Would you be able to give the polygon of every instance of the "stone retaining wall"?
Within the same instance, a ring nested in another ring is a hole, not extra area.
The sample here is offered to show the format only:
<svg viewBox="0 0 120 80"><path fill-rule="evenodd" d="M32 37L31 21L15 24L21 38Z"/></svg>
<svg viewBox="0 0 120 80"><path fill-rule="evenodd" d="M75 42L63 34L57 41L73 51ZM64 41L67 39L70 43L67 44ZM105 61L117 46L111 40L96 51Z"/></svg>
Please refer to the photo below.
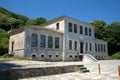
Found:
<svg viewBox="0 0 120 80"><path fill-rule="evenodd" d="M22 68L14 69L4 70L0 70L0 80L16 80L22 78L26 78L33 77L42 76L51 75L65 73L71 72L80 71L80 67L84 65L69 65L67 66L59 66L47 67L33 68Z"/></svg>

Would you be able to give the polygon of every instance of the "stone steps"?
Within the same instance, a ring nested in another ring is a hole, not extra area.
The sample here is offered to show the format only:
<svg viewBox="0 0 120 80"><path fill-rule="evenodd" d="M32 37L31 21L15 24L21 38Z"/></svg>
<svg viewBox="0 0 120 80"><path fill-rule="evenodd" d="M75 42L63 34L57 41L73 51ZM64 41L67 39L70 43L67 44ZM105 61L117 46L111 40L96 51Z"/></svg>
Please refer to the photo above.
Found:
<svg viewBox="0 0 120 80"><path fill-rule="evenodd" d="M80 72L83 73L89 72L91 71L87 69L87 68L83 66L81 67L80 68Z"/></svg>

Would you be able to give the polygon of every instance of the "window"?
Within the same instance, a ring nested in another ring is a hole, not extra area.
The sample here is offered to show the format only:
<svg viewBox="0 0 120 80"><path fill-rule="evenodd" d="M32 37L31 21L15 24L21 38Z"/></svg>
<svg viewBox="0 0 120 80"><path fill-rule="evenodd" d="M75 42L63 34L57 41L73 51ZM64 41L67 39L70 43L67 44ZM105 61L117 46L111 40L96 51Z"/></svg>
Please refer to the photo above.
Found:
<svg viewBox="0 0 120 80"><path fill-rule="evenodd" d="M106 51L105 44L104 45L104 53Z"/></svg>
<svg viewBox="0 0 120 80"><path fill-rule="evenodd" d="M32 55L33 58L37 57L35 56L37 55Z"/></svg>
<svg viewBox="0 0 120 80"><path fill-rule="evenodd" d="M52 57L52 55L49 55L49 57Z"/></svg>
<svg viewBox="0 0 120 80"><path fill-rule="evenodd" d="M59 30L59 23L56 24L56 29Z"/></svg>
<svg viewBox="0 0 120 80"><path fill-rule="evenodd" d="M89 36L91 36L91 28L89 28Z"/></svg>
<svg viewBox="0 0 120 80"><path fill-rule="evenodd" d="M37 47L37 34L34 34L33 32L32 36L31 40L32 38L31 43L32 48L33 47Z"/></svg>
<svg viewBox="0 0 120 80"><path fill-rule="evenodd" d="M97 53L97 44L95 42L95 50Z"/></svg>
<svg viewBox="0 0 120 80"><path fill-rule="evenodd" d="M88 43L86 43L86 51L88 51Z"/></svg>
<svg viewBox="0 0 120 80"><path fill-rule="evenodd" d="M52 36L48 36L48 48L52 48L53 46L53 37Z"/></svg>
<svg viewBox="0 0 120 80"><path fill-rule="evenodd" d="M57 37L55 37L55 48L59 48L59 38Z"/></svg>
<svg viewBox="0 0 120 80"><path fill-rule="evenodd" d="M69 23L69 32L72 32L72 23Z"/></svg>
<svg viewBox="0 0 120 80"><path fill-rule="evenodd" d="M77 55L74 56L77 58Z"/></svg>
<svg viewBox="0 0 120 80"><path fill-rule="evenodd" d="M44 57L44 55L41 55L41 57Z"/></svg>
<svg viewBox="0 0 120 80"><path fill-rule="evenodd" d="M57 54L56 57L59 57Z"/></svg>
<svg viewBox="0 0 120 80"><path fill-rule="evenodd" d="M72 55L69 55L69 57L72 57Z"/></svg>
<svg viewBox="0 0 120 80"><path fill-rule="evenodd" d="M98 50L100 53L100 44L98 44Z"/></svg>
<svg viewBox="0 0 120 80"><path fill-rule="evenodd" d="M45 44L46 38L44 35L41 35L40 38L40 48L45 48Z"/></svg>
<svg viewBox="0 0 120 80"><path fill-rule="evenodd" d="M103 52L103 45L101 43L101 52Z"/></svg>
<svg viewBox="0 0 120 80"><path fill-rule="evenodd" d="M74 50L77 50L77 41L75 41L74 44Z"/></svg>
<svg viewBox="0 0 120 80"><path fill-rule="evenodd" d="M80 34L83 34L83 28L84 27L80 26Z"/></svg>
<svg viewBox="0 0 120 80"><path fill-rule="evenodd" d="M72 42L73 41L69 40L69 49L72 50Z"/></svg>
<svg viewBox="0 0 120 80"><path fill-rule="evenodd" d="M92 51L92 43L89 43L90 51Z"/></svg>
<svg viewBox="0 0 120 80"><path fill-rule="evenodd" d="M78 25L74 24L74 33L77 33L77 26Z"/></svg>
<svg viewBox="0 0 120 80"><path fill-rule="evenodd" d="M88 35L87 27L85 27L85 35Z"/></svg>

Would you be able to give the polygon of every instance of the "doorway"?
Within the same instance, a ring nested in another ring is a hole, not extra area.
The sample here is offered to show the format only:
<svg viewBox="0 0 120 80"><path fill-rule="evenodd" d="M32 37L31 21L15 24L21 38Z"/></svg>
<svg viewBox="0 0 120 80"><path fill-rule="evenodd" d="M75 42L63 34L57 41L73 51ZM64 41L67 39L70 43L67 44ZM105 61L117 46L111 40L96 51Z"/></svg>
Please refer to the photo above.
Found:
<svg viewBox="0 0 120 80"><path fill-rule="evenodd" d="M80 42L80 53L83 54L83 42Z"/></svg>
<svg viewBox="0 0 120 80"><path fill-rule="evenodd" d="M11 45L11 53L13 53L14 47L14 42L12 42Z"/></svg>

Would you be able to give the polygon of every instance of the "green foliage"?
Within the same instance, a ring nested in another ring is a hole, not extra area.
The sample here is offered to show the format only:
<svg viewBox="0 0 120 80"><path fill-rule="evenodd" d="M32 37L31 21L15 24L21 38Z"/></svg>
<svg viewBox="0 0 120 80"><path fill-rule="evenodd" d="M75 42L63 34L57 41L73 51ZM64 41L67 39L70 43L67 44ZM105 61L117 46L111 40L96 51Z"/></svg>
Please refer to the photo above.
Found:
<svg viewBox="0 0 120 80"><path fill-rule="evenodd" d="M47 20L44 18L42 17L34 19L36 20L32 19L31 19L25 16L14 13L5 9L1 7L0 8L0 28L5 29L3 30L8 31L12 29L18 28L25 25L39 25L46 22Z"/></svg>
<svg viewBox="0 0 120 80"><path fill-rule="evenodd" d="M116 59L120 59L120 52L116 52L118 53L115 53L111 56Z"/></svg>
<svg viewBox="0 0 120 80"><path fill-rule="evenodd" d="M39 25L46 22L47 20L45 18L41 17L34 20L35 19L31 19L25 16L14 13L5 9L1 7L0 8L0 55L4 55L4 54L8 53L9 40L9 36L7 32L8 31L12 30L10 29L15 29L25 25Z"/></svg>
<svg viewBox="0 0 120 80"><path fill-rule="evenodd" d="M120 33L120 22L114 22L110 24L107 24L103 21L96 20L90 23L91 24L95 26L95 37L99 39L102 39L108 42L108 47L109 55L111 55L116 52L120 51L120 35L119 37Z"/></svg>
<svg viewBox="0 0 120 80"><path fill-rule="evenodd" d="M4 31L6 30L0 29L0 55L5 55L3 54L8 53L9 40L8 36L10 36Z"/></svg>
<svg viewBox="0 0 120 80"><path fill-rule="evenodd" d="M41 17L40 18L36 18L35 21L34 25L35 23L35 25L39 25L46 22L47 20L45 18Z"/></svg>
<svg viewBox="0 0 120 80"><path fill-rule="evenodd" d="M26 25L33 25L34 24L34 20L33 19L29 19L26 21Z"/></svg>

